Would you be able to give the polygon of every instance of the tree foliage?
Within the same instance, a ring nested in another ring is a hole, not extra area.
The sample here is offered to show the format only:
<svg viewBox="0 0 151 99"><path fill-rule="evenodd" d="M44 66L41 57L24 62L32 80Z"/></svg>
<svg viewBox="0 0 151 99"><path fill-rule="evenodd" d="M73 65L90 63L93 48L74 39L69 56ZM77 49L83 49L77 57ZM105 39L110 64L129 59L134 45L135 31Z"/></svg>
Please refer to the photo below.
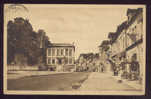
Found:
<svg viewBox="0 0 151 99"><path fill-rule="evenodd" d="M44 30L39 30L43 32L40 32L40 34L38 30L38 33L34 31L33 30L32 26L29 22L29 20L21 18L22 17L18 17L13 20L15 21L10 20L7 25L7 30L8 36L7 34L8 39L7 43L8 55L8 64L13 63L11 62L19 63L15 60L15 56L19 54L21 54L22 58L27 58L27 64L34 65L32 64L37 64L39 60L38 59L39 57L43 57L44 54L43 49L46 49L46 47L50 42L48 37L44 34L42 36L42 33L45 33ZM42 48L40 48L40 43L42 43ZM43 39L42 41L38 38L42 38Z"/></svg>

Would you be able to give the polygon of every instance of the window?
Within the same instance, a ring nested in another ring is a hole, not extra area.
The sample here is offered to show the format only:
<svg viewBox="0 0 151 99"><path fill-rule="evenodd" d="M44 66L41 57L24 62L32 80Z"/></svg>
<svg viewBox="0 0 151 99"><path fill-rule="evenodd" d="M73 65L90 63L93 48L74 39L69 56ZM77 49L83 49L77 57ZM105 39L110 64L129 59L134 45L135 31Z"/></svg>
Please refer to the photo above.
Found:
<svg viewBox="0 0 151 99"><path fill-rule="evenodd" d="M58 59L58 64L62 64L62 59Z"/></svg>
<svg viewBox="0 0 151 99"><path fill-rule="evenodd" d="M48 58L48 64L51 64L51 58Z"/></svg>
<svg viewBox="0 0 151 99"><path fill-rule="evenodd" d="M51 56L51 49L48 49L48 56Z"/></svg>
<svg viewBox="0 0 151 99"><path fill-rule="evenodd" d="M55 59L52 59L52 64L55 64Z"/></svg>
<svg viewBox="0 0 151 99"><path fill-rule="evenodd" d="M72 63L75 64L75 60L76 59L72 58Z"/></svg>
<svg viewBox="0 0 151 99"><path fill-rule="evenodd" d="M57 49L57 56L59 56L59 49Z"/></svg>
<svg viewBox="0 0 151 99"><path fill-rule="evenodd" d="M65 64L68 64L68 58L65 59Z"/></svg>
<svg viewBox="0 0 151 99"><path fill-rule="evenodd" d="M61 49L61 56L63 56L63 49Z"/></svg>
<svg viewBox="0 0 151 99"><path fill-rule="evenodd" d="M52 56L55 56L55 49L52 49Z"/></svg>
<svg viewBox="0 0 151 99"><path fill-rule="evenodd" d="M69 59L69 64L72 64L72 58Z"/></svg>
<svg viewBox="0 0 151 99"><path fill-rule="evenodd" d="M69 56L72 56L72 49L70 49L69 52Z"/></svg>
<svg viewBox="0 0 151 99"><path fill-rule="evenodd" d="M128 15L128 21L130 21L130 17Z"/></svg>
<svg viewBox="0 0 151 99"><path fill-rule="evenodd" d="M68 56L68 49L65 49L65 55Z"/></svg>

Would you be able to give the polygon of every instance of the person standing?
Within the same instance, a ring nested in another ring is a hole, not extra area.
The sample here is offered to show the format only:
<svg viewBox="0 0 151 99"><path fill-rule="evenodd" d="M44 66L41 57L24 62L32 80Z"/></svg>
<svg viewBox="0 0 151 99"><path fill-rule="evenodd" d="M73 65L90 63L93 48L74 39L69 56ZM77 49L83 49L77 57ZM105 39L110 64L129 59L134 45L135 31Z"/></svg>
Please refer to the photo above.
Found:
<svg viewBox="0 0 151 99"><path fill-rule="evenodd" d="M132 59L130 66L131 64L130 68L131 72L131 80L137 80L139 77L139 72L140 74L139 67L139 62L137 60L137 54L133 54L132 58L131 61Z"/></svg>

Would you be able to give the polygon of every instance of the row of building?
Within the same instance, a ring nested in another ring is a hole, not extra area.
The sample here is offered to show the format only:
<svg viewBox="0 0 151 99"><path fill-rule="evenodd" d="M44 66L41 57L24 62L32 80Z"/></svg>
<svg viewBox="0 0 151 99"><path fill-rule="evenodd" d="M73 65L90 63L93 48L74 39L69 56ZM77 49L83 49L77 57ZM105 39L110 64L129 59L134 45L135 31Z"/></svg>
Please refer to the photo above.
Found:
<svg viewBox="0 0 151 99"><path fill-rule="evenodd" d="M109 40L103 41L101 45L99 47L100 51L100 55L101 61L109 67L108 71L113 71L113 72L117 71L117 75L119 75L127 79L131 79L135 80L140 79L142 80L144 74L143 73L145 64L144 59L145 58L144 51L145 51L144 46L144 39L143 39L145 35L143 33L145 32L143 28L144 21L143 18L143 9L141 8L137 8L139 9L128 9L127 12L127 20L118 26L116 32L110 32L108 35Z"/></svg>
<svg viewBox="0 0 151 99"><path fill-rule="evenodd" d="M77 61L76 62L76 71L83 72L83 71L94 72L98 71L99 61L100 63L99 58L99 54L97 53L84 53L80 54L80 55Z"/></svg>

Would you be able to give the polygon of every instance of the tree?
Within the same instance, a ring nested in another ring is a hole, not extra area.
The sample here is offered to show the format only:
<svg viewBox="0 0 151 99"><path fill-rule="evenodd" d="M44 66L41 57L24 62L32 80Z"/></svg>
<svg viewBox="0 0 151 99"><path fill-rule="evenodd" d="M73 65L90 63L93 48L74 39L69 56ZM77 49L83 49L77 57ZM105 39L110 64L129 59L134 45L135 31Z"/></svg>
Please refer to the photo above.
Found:
<svg viewBox="0 0 151 99"><path fill-rule="evenodd" d="M42 50L40 49L40 45L39 47L41 41L38 39L42 36L38 36L40 35L38 34L45 33L43 29L43 31L38 31L38 33L34 32L32 26L29 21L29 20L21 18L22 17L18 17L14 19L14 21L10 20L7 25L7 30L8 36L7 34L8 40L7 44L8 50L8 64L15 61L16 65L18 63L23 63L18 61L22 61L17 59L15 59L16 55L19 55L20 58L26 58L22 60L26 60L27 60L26 64L32 65L37 64L39 60L39 57L43 55L43 52L43 51L47 52L44 50ZM44 49L47 49L46 48L50 42L48 37L44 34L42 37L42 41L44 46Z"/></svg>

